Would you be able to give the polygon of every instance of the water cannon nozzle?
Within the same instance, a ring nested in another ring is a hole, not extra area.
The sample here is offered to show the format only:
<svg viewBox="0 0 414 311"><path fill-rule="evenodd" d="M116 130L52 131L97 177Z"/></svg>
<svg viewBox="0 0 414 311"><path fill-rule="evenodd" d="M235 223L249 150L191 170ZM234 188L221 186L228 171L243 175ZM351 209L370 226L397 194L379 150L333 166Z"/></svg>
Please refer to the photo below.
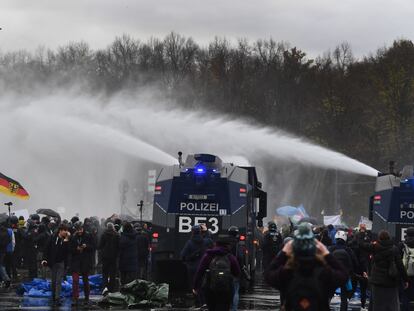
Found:
<svg viewBox="0 0 414 311"><path fill-rule="evenodd" d="M179 165L181 168L184 164L182 160L182 154L183 154L180 150L178 153L178 159Z"/></svg>

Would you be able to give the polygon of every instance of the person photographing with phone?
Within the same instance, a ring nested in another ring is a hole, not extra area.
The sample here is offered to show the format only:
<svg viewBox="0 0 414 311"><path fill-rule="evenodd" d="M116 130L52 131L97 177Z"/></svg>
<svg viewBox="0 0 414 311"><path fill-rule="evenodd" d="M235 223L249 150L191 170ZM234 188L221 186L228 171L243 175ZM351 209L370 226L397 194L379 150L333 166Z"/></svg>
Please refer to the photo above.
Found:
<svg viewBox="0 0 414 311"><path fill-rule="evenodd" d="M303 223L295 232L293 241L286 243L280 253L274 258L269 267L265 272L265 280L272 286L280 290L281 294L285 299L281 310L292 311L329 311L329 301L336 288L343 286L347 282L348 276L346 271L343 267L320 241L316 240L310 227Z"/></svg>
<svg viewBox="0 0 414 311"><path fill-rule="evenodd" d="M52 273L51 281L52 299L53 304L60 306L61 304L60 298L61 288L62 281L65 274L69 249L70 234L69 229L66 225L62 224L58 227L57 233L52 236L49 240L44 250L43 257L42 266L50 268Z"/></svg>

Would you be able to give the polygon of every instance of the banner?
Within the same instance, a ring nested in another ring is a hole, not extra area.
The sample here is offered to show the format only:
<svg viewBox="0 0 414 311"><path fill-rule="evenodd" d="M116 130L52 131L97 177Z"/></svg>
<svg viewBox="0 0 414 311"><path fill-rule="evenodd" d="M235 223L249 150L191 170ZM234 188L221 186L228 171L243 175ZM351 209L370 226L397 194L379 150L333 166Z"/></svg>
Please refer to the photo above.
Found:
<svg viewBox="0 0 414 311"><path fill-rule="evenodd" d="M360 224L364 224L366 225L366 229L368 230L372 230L372 221L367 218L368 217L361 216L359 223Z"/></svg>
<svg viewBox="0 0 414 311"><path fill-rule="evenodd" d="M324 225L330 225L330 224L334 226L338 225L342 225L342 222L341 215L334 215L330 216L324 216L323 221L324 221Z"/></svg>

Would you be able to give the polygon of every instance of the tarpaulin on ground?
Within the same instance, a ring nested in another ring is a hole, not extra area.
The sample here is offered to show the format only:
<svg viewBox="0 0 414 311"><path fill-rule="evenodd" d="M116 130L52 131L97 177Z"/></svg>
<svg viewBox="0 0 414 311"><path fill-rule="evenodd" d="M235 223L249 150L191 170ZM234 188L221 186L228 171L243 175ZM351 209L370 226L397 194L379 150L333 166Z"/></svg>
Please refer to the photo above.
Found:
<svg viewBox="0 0 414 311"><path fill-rule="evenodd" d="M169 285L164 283L160 284L155 284L155 283L143 280L135 280L121 287L121 291L116 293L110 293L101 299L100 304L118 305L126 306L129 308L140 308L163 307L168 303Z"/></svg>
<svg viewBox="0 0 414 311"><path fill-rule="evenodd" d="M23 283L16 289L18 294L30 297L43 298L51 297L51 284L50 280L36 278L31 281ZM102 276L100 274L96 275L89 276L89 282L92 295L93 294L100 294L102 289ZM70 297L72 294L72 277L68 276L62 283L61 297ZM83 291L83 282L81 277L80 279L80 287Z"/></svg>

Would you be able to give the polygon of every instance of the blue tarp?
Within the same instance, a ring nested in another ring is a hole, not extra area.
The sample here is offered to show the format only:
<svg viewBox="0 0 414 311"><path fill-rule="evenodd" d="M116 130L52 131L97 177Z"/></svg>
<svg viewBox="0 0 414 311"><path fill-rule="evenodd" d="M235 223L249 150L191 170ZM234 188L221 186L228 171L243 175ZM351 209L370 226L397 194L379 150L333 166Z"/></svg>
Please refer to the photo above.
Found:
<svg viewBox="0 0 414 311"><path fill-rule="evenodd" d="M36 278L29 282L23 283L17 288L17 293L28 297L45 298L51 297L51 284L50 280ZM102 289L102 276L99 274L89 276L89 280L91 292L91 294L100 294ZM62 283L61 297L70 297L72 294L72 277L68 275ZM83 282L81 277L80 279L80 287L83 291Z"/></svg>

